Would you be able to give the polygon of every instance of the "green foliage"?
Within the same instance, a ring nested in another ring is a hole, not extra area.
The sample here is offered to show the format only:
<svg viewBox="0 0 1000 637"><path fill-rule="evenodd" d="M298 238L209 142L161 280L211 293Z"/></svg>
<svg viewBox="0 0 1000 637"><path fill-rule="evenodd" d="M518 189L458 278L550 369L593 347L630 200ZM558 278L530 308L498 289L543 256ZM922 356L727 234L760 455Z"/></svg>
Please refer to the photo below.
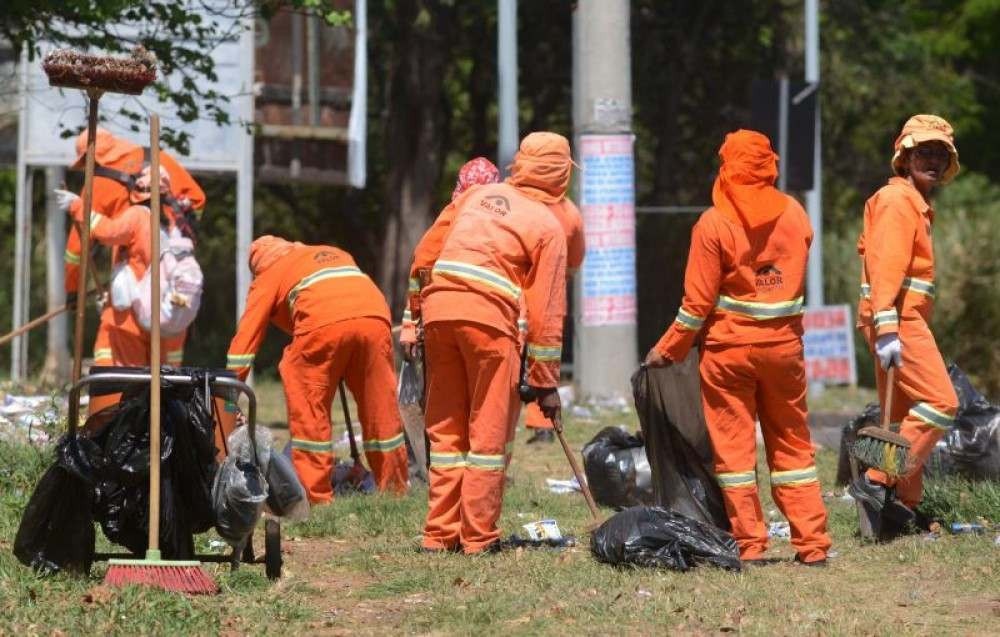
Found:
<svg viewBox="0 0 1000 637"><path fill-rule="evenodd" d="M930 518L941 520L946 526L954 522L967 523L985 522L992 525L1000 524L1000 485L992 481L972 482L958 478L945 478L925 481L924 496L919 509Z"/></svg>

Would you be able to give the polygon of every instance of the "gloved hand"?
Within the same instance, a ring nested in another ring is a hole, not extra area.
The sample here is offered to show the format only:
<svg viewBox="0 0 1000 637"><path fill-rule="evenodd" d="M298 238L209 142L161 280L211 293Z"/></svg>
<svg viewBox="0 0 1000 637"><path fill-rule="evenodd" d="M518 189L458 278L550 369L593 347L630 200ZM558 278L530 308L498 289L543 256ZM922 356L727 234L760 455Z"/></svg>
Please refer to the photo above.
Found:
<svg viewBox="0 0 1000 637"><path fill-rule="evenodd" d="M875 349L876 354L879 359L882 369L886 370L891 366L902 367L902 361L901 355L902 345L897 333L882 335L876 340Z"/></svg>
<svg viewBox="0 0 1000 637"><path fill-rule="evenodd" d="M79 196L69 191L60 189L54 189L53 191L57 199L57 204L62 211L69 212L70 208L75 200L79 199Z"/></svg>
<svg viewBox="0 0 1000 637"><path fill-rule="evenodd" d="M544 416L552 421L561 418L561 400L557 388L534 388L537 396L536 400Z"/></svg>

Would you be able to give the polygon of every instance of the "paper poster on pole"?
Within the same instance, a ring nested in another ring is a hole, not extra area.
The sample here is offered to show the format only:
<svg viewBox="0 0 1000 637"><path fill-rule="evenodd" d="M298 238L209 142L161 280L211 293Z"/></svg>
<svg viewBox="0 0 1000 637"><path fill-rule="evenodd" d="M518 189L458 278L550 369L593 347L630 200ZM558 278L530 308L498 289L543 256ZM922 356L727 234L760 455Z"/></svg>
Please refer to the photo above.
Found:
<svg viewBox="0 0 1000 637"><path fill-rule="evenodd" d="M854 322L852 318L851 306L845 304L807 308L803 318L804 331L803 342L807 381L828 384L847 384L854 385L858 382L854 346Z"/></svg>
<svg viewBox="0 0 1000 637"><path fill-rule="evenodd" d="M581 271L582 323L586 326L628 325L636 323L635 218L634 159L633 154L634 138L632 134L581 135L579 148L581 193L580 207L583 218L587 249Z"/></svg>

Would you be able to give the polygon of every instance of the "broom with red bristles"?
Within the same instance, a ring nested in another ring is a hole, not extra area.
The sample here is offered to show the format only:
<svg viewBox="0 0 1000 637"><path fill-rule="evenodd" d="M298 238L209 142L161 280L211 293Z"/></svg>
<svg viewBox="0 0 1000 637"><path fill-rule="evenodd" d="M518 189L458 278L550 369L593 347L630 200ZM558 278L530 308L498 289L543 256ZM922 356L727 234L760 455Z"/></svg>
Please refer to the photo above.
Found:
<svg viewBox="0 0 1000 637"><path fill-rule="evenodd" d="M212 594L218 592L218 586L198 561L169 561L161 559L159 547L160 495L160 321L160 226L159 116L154 113L151 117L151 209L150 220L151 254L151 331L150 437L149 536L145 559L111 560L104 582L112 586L139 585L192 594Z"/></svg>

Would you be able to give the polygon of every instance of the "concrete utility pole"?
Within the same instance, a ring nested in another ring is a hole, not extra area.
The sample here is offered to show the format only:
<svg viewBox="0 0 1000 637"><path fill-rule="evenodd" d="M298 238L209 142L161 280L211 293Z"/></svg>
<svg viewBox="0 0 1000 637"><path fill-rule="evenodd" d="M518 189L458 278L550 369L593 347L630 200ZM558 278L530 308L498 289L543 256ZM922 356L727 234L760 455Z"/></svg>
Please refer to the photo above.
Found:
<svg viewBox="0 0 1000 637"><path fill-rule="evenodd" d="M64 255L66 243L66 214L58 205L53 189L62 188L65 177L65 169L61 166L50 166L45 169L46 201L46 267L47 311L55 310L65 303L64 275ZM68 345L68 314L64 313L50 320L47 326L47 349L43 372L44 380L57 386L67 381L70 374L70 361ZM80 293L80 302L86 302L84 295Z"/></svg>
<svg viewBox="0 0 1000 637"><path fill-rule="evenodd" d="M628 0L579 0L573 19L575 159L584 167L577 174L577 200L584 218L587 254L577 281L574 308L574 377L584 398L627 397L630 393L629 380L639 361L637 345L635 254L635 199L632 121L630 36L630 5Z"/></svg>
<svg viewBox="0 0 1000 637"><path fill-rule="evenodd" d="M805 193L806 207L814 233L814 238L809 252L807 277L807 306L812 307L824 306L823 271L822 185L821 111L820 95L817 94L815 111L813 173L813 188ZM818 84L820 80L819 22L819 0L805 0L805 81L812 84Z"/></svg>
<svg viewBox="0 0 1000 637"><path fill-rule="evenodd" d="M517 17L517 0L498 0L497 58L498 62L498 166L503 174L512 161L519 144L518 104Z"/></svg>

